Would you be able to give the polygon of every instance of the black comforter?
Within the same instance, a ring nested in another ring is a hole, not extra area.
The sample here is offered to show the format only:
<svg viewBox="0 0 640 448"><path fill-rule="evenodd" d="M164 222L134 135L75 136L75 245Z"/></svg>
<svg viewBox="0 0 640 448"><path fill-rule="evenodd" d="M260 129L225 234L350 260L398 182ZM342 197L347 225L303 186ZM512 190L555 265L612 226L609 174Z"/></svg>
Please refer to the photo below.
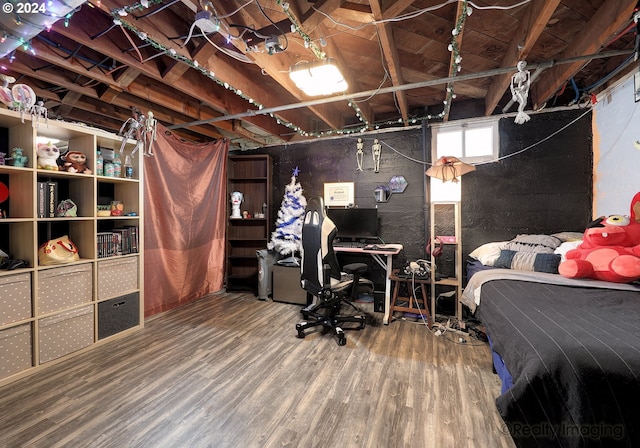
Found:
<svg viewBox="0 0 640 448"><path fill-rule="evenodd" d="M495 351L502 357L513 379L513 387L496 399L497 406L517 445L523 447L640 447L640 292L566 286L515 280L494 280L483 284L476 314L486 327Z"/></svg>

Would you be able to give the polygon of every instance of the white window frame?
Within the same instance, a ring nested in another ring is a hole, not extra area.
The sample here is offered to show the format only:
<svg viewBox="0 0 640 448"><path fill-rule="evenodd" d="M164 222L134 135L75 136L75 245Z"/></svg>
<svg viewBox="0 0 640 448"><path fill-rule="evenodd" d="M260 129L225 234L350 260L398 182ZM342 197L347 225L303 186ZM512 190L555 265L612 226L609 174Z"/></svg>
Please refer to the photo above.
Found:
<svg viewBox="0 0 640 448"><path fill-rule="evenodd" d="M474 120L467 120L463 123L459 122L451 122L432 125L432 137L431 141L432 155L432 160L434 161L443 156L454 156L465 162L473 164L498 159L499 155L499 118L494 118ZM481 129L483 128L490 128L492 137L492 144L491 153L480 156L475 156L471 157L466 155L466 131ZM438 134L448 132L455 132L457 131L462 132L462 155L448 153L445 147L439 151L437 145Z"/></svg>

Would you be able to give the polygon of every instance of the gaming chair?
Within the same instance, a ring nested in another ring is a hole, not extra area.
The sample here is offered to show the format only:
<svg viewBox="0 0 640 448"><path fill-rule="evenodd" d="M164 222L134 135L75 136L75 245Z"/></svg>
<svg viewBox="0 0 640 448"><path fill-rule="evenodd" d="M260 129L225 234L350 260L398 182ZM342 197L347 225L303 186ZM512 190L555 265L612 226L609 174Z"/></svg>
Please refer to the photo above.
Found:
<svg viewBox="0 0 640 448"><path fill-rule="evenodd" d="M302 233L301 287L315 297L313 303L301 310L304 321L296 324L297 338L304 338L308 329L322 325L324 332L331 332L336 336L338 345L346 345L344 330L356 330L365 329L365 315L340 315L341 306L345 303L358 310L351 302L355 300L358 294L364 292L373 293L373 283L360 277L369 267L364 263L354 263L343 266L342 270L347 274L344 280L332 244L337 232L336 225L326 216L323 199L319 196L309 199L305 212ZM342 328L342 323L355 323L359 325Z"/></svg>

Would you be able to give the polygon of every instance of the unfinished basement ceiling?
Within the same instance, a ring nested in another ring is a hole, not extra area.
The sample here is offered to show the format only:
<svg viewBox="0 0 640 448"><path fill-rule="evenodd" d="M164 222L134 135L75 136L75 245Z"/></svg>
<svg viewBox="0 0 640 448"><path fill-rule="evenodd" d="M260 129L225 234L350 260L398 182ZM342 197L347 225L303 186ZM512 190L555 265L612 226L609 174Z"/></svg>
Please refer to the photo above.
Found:
<svg viewBox="0 0 640 448"><path fill-rule="evenodd" d="M591 94L597 93L621 76L638 69L634 56L638 28L634 20L636 0L527 0L457 1L431 0L368 1L178 0L146 0L134 3L117 0L93 0L82 4L56 21L50 29L41 25L39 34L23 38L9 52L0 47L1 71L32 87L39 98L44 100L51 117L80 122L117 132L134 108L153 111L157 120L185 138L196 141L229 138L234 148L248 149L277 144L415 124L424 119L433 122L500 114L511 102L510 82L518 61L526 61L533 77L527 109L588 104ZM350 85L346 93L327 97L306 97L289 78L289 68L301 62L318 60L324 56L336 60ZM10 41L19 37L20 27L37 20L36 14L16 14L15 10L0 19L0 38ZM60 0L50 2L52 9Z"/></svg>

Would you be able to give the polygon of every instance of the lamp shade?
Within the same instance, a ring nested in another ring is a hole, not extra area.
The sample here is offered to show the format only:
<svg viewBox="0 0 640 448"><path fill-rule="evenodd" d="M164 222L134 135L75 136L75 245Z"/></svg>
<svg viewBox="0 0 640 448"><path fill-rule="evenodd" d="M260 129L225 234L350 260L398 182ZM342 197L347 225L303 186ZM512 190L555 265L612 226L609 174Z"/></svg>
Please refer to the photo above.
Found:
<svg viewBox="0 0 640 448"><path fill-rule="evenodd" d="M305 62L297 64L291 67L289 72L291 80L295 83L297 87L309 96L314 96L327 95L344 91L349 87L336 63L330 58L324 60L311 62Z"/></svg>
<svg viewBox="0 0 640 448"><path fill-rule="evenodd" d="M449 156L443 156L436 161L431 167L427 169L425 174L431 177L437 178L445 182L450 181L457 182L457 178L476 169L473 165L468 164L461 161L458 158Z"/></svg>

